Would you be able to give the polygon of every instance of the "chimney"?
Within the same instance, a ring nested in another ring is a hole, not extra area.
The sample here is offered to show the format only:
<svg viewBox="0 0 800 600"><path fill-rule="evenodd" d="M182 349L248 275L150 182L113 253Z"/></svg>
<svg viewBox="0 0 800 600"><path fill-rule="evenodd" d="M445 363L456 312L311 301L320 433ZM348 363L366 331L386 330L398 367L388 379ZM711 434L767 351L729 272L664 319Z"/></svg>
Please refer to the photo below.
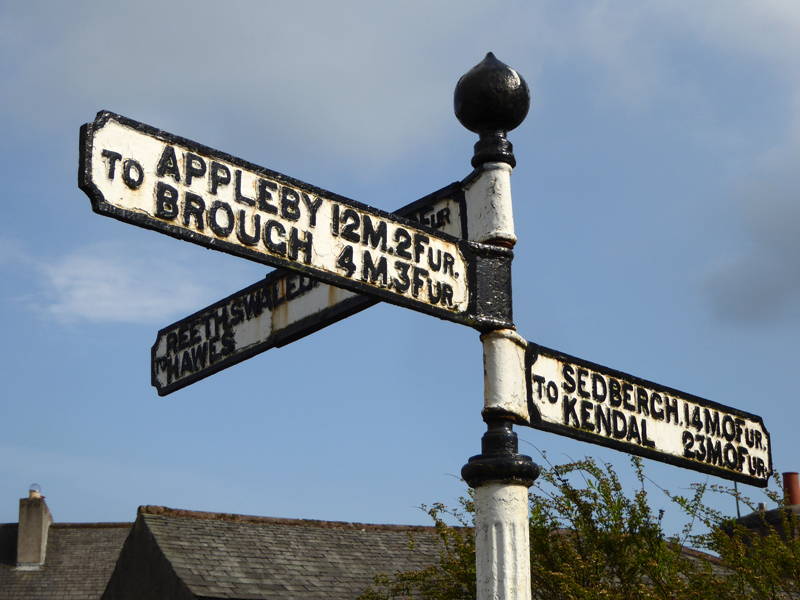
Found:
<svg viewBox="0 0 800 600"><path fill-rule="evenodd" d="M800 484L798 480L798 472L783 472L783 484L786 504L791 506L796 505L800 505Z"/></svg>
<svg viewBox="0 0 800 600"><path fill-rule="evenodd" d="M48 530L53 519L37 484L33 484L29 491L29 497L20 499L17 553L17 567L24 570L36 570L44 564Z"/></svg>

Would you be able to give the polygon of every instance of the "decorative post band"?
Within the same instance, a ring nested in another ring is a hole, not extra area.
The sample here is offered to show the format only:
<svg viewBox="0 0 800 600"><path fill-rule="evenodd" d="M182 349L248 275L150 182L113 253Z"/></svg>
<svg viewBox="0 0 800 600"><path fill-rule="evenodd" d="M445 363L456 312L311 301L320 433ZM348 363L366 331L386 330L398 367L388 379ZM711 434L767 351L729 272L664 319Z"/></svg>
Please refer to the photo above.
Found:
<svg viewBox="0 0 800 600"><path fill-rule="evenodd" d="M518 453L518 441L516 433L512 429L511 421L507 419L490 419L487 423L488 431L482 436L481 449L481 454L470 458L468 462L462 469L461 474L463 479L474 489L490 482L499 482L530 487L538 477L540 470L530 457Z"/></svg>

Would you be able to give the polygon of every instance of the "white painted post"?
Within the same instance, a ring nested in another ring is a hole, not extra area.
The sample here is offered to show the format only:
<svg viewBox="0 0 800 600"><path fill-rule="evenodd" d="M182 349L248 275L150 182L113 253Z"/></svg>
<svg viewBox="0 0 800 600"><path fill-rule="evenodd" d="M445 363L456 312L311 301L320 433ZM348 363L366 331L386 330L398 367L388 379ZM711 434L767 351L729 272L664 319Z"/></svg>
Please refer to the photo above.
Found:
<svg viewBox="0 0 800 600"><path fill-rule="evenodd" d="M528 489L539 474L539 468L528 456L520 455L512 423L529 423L525 374L525 351L527 343L511 329L483 331L485 387L483 416L488 428L482 439L482 453L472 457L462 470L462 476L475 491L475 527L477 600L531 600ZM510 175L515 163L512 145L506 139L507 132L519 125L527 114L530 98L527 86L520 76L489 53L483 61L460 79L455 92L455 112L460 122L468 129L481 135L472 160L473 167L480 170L470 184L466 196L470 240L511 248L516 243L510 188Z"/></svg>

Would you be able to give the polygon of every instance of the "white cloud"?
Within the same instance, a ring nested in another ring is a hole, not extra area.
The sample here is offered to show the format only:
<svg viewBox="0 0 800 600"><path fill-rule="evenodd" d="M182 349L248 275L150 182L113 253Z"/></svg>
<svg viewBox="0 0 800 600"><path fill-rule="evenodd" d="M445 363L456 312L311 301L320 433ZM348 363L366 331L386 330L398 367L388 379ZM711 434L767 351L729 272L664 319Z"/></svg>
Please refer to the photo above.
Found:
<svg viewBox="0 0 800 600"><path fill-rule="evenodd" d="M179 249L164 250L160 243L143 254L140 248L114 242L97 244L81 248L53 261L35 263L46 300L32 305L41 312L64 323L84 321L97 322L138 323L165 325L167 319L186 316L233 291L246 277L242 276L247 267L240 265L219 269L206 269L204 264L197 263L198 249L194 249L194 258L189 258Z"/></svg>

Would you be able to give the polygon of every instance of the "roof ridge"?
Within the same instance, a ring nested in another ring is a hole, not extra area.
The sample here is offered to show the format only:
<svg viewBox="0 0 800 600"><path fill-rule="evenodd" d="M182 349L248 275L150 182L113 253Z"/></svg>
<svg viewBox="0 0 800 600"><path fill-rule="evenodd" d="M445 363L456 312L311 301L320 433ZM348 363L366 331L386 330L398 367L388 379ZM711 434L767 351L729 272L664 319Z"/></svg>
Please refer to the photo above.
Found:
<svg viewBox="0 0 800 600"><path fill-rule="evenodd" d="M137 515L151 515L156 516L200 519L244 523L288 525L302 527L314 527L332 529L343 529L381 531L406 531L435 532L436 528L432 526L371 524L303 519L296 519L247 515L178 509L161 506L147 505L138 507Z"/></svg>

